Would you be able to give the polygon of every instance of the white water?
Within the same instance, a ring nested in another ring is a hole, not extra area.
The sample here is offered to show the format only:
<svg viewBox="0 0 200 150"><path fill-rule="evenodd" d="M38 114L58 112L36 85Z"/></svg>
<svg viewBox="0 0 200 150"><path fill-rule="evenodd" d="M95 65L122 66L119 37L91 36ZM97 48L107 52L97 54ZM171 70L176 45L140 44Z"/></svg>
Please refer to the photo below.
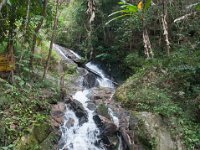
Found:
<svg viewBox="0 0 200 150"><path fill-rule="evenodd" d="M114 115L114 113L111 108L108 108L108 112L112 119L112 120L117 127L119 127L119 121L118 117Z"/></svg>
<svg viewBox="0 0 200 150"><path fill-rule="evenodd" d="M81 59L81 56L74 52L75 51L70 50L71 53L75 55L78 59Z"/></svg>
<svg viewBox="0 0 200 150"><path fill-rule="evenodd" d="M114 86L111 80L105 77L105 76L102 70L100 69L94 64L90 62L86 64L86 68L87 67L98 74L100 74L98 75L102 77L100 78L101 77L97 77L97 81L99 82L100 87L103 87L114 88Z"/></svg>
<svg viewBox="0 0 200 150"><path fill-rule="evenodd" d="M61 128L62 135L61 139L66 142L65 143L64 146L59 150L66 150L64 149L71 150L105 150L105 149L102 144L98 145L98 148L95 144L101 139L98 139L98 134L99 136L100 132L95 123L93 119L94 113L94 111L88 109L87 107L88 103L86 102L90 101L87 96L90 92L90 89L84 89L83 91L79 91L77 92L73 95L73 99L77 100L82 103L85 110L87 111L88 115L88 122L87 122L80 126L79 123L79 121L74 112L71 111L67 109L65 115L64 123ZM74 126L69 128L66 125L70 118L74 120ZM106 85L108 86L110 83ZM113 87L113 86L114 85L110 86Z"/></svg>
<svg viewBox="0 0 200 150"><path fill-rule="evenodd" d="M53 44L53 47L56 52L61 56L62 60L65 60L69 62L73 62L67 57L66 57L62 50L60 46L56 44Z"/></svg>
<svg viewBox="0 0 200 150"><path fill-rule="evenodd" d="M108 112L112 120L117 127L119 127L119 120L117 116L116 116L111 108L108 108ZM122 138L119 136L118 135L119 145L118 150L123 150L122 144L123 146L122 142Z"/></svg>
<svg viewBox="0 0 200 150"><path fill-rule="evenodd" d="M89 99L87 97L90 91L90 90L85 89L87 90L79 91L73 96L73 99L75 99L82 103L84 108L88 113L88 122L87 122L80 126L78 118L75 115L73 111L67 110L65 114L65 118L63 126L61 128L62 136L62 140L66 141L65 142L64 146L59 150L65 150L63 149L72 150L104 150L103 146L101 145L100 144L97 148L95 145L95 141L96 142L99 140L97 136L99 135L99 130L96 125L93 119L93 114L94 112L88 109L87 106L87 101L89 101ZM68 121L70 118L75 120L74 126L70 128L67 128L66 125Z"/></svg>
<svg viewBox="0 0 200 150"><path fill-rule="evenodd" d="M70 110L69 110L66 105L66 111L64 117L64 122L60 129L61 129L62 134L61 141L62 144L59 150L105 150L105 149L102 143L97 144L99 140L98 136L100 132L95 123L93 119L94 113L95 112L87 108L88 103L87 102L91 100L87 98L89 93L90 94L91 89L87 89L83 87L83 91L78 91L73 95L73 99L74 99L82 103L85 110L87 111L88 115L88 122L85 123L81 125L79 125L79 120L76 116L74 112ZM91 63L86 64L86 66L93 71L97 73L100 77L96 78L99 83L100 87L106 87L114 89L114 85L113 85L112 81L105 77L105 76L102 70L98 68L95 64ZM119 121L117 117L116 117L111 109L109 109L109 113L112 118L114 123L118 126L119 125ZM62 59L68 60L68 59L59 47L60 46L54 46L56 47L56 51L64 58ZM80 59L81 57L77 54L75 52L71 51L76 57ZM73 120L73 122L71 126L68 125L68 121L71 121L69 120ZM122 150L120 145L118 150ZM121 140L120 137L119 140Z"/></svg>

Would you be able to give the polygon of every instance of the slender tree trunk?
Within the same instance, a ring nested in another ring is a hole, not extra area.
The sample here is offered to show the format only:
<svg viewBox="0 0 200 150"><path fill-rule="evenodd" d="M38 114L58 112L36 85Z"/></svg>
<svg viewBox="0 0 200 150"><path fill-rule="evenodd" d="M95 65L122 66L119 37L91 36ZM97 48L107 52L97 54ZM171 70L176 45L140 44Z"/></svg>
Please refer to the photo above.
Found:
<svg viewBox="0 0 200 150"><path fill-rule="evenodd" d="M33 40L32 46L31 49L30 61L29 64L31 69L33 66L33 60L34 56L33 58L35 51L36 42L37 34L38 34L40 29L41 29L44 19L44 18L46 15L47 1L49 0L44 0L43 3L43 7L41 15L42 16L39 22L34 31Z"/></svg>
<svg viewBox="0 0 200 150"><path fill-rule="evenodd" d="M2 0L2 2L0 4L0 12L1 10L4 4L5 5L7 1L8 0Z"/></svg>
<svg viewBox="0 0 200 150"><path fill-rule="evenodd" d="M44 68L43 79L47 78L46 77L46 75L48 71L50 61L53 45L53 44L55 40L57 27L58 19L58 10L59 0L57 0L56 3L56 14L54 20L53 30L49 49L48 57L46 61L45 67Z"/></svg>
<svg viewBox="0 0 200 150"><path fill-rule="evenodd" d="M11 60L13 63L14 59L14 35L15 23L14 25L15 21L15 17L16 19L15 13L16 9L15 6L11 6L10 11L11 12L9 16L10 16L9 19L9 27L10 25L9 29L9 33L8 37L9 36L7 48L8 55L10 55L11 59L13 60ZM10 73L10 79L11 83L14 83L14 70L11 70Z"/></svg>
<svg viewBox="0 0 200 150"><path fill-rule="evenodd" d="M94 55L94 49L92 45L92 29L93 31L92 24L93 20L94 22L95 16L95 4L94 0L87 0L88 7L87 10L88 18L89 16L88 23L89 28L88 35L88 47L90 50L90 59L92 59Z"/></svg>
<svg viewBox="0 0 200 150"><path fill-rule="evenodd" d="M162 19L163 33L165 39L166 45L166 50L168 57L170 53L170 49L169 34L168 30L167 15L167 4L166 0L163 0L163 8Z"/></svg>
<svg viewBox="0 0 200 150"><path fill-rule="evenodd" d="M151 44L147 30L146 26L145 25L143 20L143 37L144 49L144 53L147 59L148 58L153 58L154 56L154 55Z"/></svg>
<svg viewBox="0 0 200 150"><path fill-rule="evenodd" d="M25 35L26 33L29 20L30 8L30 2L31 4L30 0L27 0L27 4L26 15L25 24L25 28L24 26L25 30L23 31L25 31Z"/></svg>

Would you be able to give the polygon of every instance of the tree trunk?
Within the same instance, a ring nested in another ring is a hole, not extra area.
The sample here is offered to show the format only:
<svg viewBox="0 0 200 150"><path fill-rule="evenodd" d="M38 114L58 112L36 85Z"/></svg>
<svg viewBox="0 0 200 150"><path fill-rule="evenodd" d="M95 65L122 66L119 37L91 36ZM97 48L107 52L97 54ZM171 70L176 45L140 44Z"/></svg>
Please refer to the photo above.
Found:
<svg viewBox="0 0 200 150"><path fill-rule="evenodd" d="M163 8L162 19L163 33L165 39L166 45L166 50L168 57L170 53L170 46L169 37L168 33L169 35L168 30L167 15L167 4L166 0L163 0Z"/></svg>
<svg viewBox="0 0 200 150"><path fill-rule="evenodd" d="M0 12L1 10L4 4L5 5L7 1L8 0L2 0L2 2L0 4Z"/></svg>
<svg viewBox="0 0 200 150"><path fill-rule="evenodd" d="M39 22L34 31L33 40L32 46L31 49L30 62L29 63L31 69L33 66L33 61L35 50L36 42L37 34L38 34L40 29L41 29L44 19L44 18L46 15L47 1L49 0L44 0L43 3L43 7L41 15L42 16Z"/></svg>
<svg viewBox="0 0 200 150"><path fill-rule="evenodd" d="M53 44L55 40L57 26L58 20L58 10L59 0L57 0L56 3L56 14L54 20L53 30L49 49L48 57L46 61L46 63L44 69L43 79L47 78L46 77L46 75L48 71L50 61L53 45Z"/></svg>
<svg viewBox="0 0 200 150"><path fill-rule="evenodd" d="M143 37L144 49L144 53L147 59L149 58L153 58L154 56L154 55L151 44L147 30L146 26L144 25L144 21L143 23Z"/></svg>
<svg viewBox="0 0 200 150"><path fill-rule="evenodd" d="M25 25L24 30L25 28L24 32L25 30L25 35L26 33L29 20L30 8L30 2L31 4L30 0L27 0L27 5L26 14Z"/></svg>
<svg viewBox="0 0 200 150"><path fill-rule="evenodd" d="M15 13L16 9L15 6L11 6L10 8L10 12L11 12L9 16L10 16L9 19L9 33L8 37L9 36L8 40L7 51L8 55L10 55L13 63L14 57L14 37L15 21L16 18ZM14 82L14 70L11 70L10 73L10 80L13 85Z"/></svg>
<svg viewBox="0 0 200 150"><path fill-rule="evenodd" d="M95 16L95 4L94 0L88 0L87 2L88 6L87 10L88 18L88 24L89 28L88 35L88 47L90 50L90 59L92 59L94 55L94 50L92 44L92 29L93 31L92 24L93 20L94 22Z"/></svg>

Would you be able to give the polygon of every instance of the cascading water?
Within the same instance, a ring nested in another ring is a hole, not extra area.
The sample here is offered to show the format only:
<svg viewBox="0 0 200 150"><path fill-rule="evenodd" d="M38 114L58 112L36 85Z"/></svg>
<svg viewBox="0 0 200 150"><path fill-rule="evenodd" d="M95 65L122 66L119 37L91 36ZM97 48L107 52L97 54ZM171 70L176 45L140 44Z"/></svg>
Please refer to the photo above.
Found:
<svg viewBox="0 0 200 150"><path fill-rule="evenodd" d="M112 82L112 81L105 77L105 76L102 70L101 70L94 64L90 62L86 64L86 68L87 67L98 74L100 77L97 77L97 80L100 86L101 87L105 87L114 88L114 86Z"/></svg>
<svg viewBox="0 0 200 150"><path fill-rule="evenodd" d="M66 57L60 46L56 44L53 44L53 47L56 52L60 55L62 59L68 62L73 62L67 57Z"/></svg>
<svg viewBox="0 0 200 150"><path fill-rule="evenodd" d="M87 111L88 115L88 122L85 123L81 125L79 125L79 120L76 116L74 112L73 112L67 108L65 115L65 118L63 126L61 128L62 136L61 138L64 143L63 147L59 150L66 150L64 149L71 150L104 150L103 145L96 146L96 142L98 141L99 130L96 125L93 119L93 111L88 109L87 106L87 101L89 101L88 97L87 99L87 94L89 94L89 90L86 89L82 91L78 91L73 97L73 99L77 100L82 103L85 110ZM67 122L71 119L75 120L74 121L74 123L72 127L68 127L66 126Z"/></svg>
<svg viewBox="0 0 200 150"><path fill-rule="evenodd" d="M88 107L88 103L90 100L88 95L92 92L90 88L83 87L82 91L78 91L73 95L73 99L79 101L82 105L85 111L87 112L88 116L88 120L82 124L81 125L79 119L73 111L69 109L67 105L66 106L66 111L64 117L64 122L60 129L61 129L62 135L59 146L59 150L103 150L107 149L103 146L103 143L101 143L99 138L100 132L94 121L93 117L95 114L94 110L90 110ZM85 65L90 69L99 75L100 76L95 79L98 81L100 87L105 87L114 89L114 85L113 85L112 81L105 77L103 71L99 69L96 65L90 62ZM109 112L114 122L118 127L119 123L119 122L117 117L113 115L113 113L111 109L109 109ZM75 55L78 59L80 56L74 52L70 52ZM62 57L64 53L62 54L62 50L58 50ZM56 48L59 49L59 47Z"/></svg>

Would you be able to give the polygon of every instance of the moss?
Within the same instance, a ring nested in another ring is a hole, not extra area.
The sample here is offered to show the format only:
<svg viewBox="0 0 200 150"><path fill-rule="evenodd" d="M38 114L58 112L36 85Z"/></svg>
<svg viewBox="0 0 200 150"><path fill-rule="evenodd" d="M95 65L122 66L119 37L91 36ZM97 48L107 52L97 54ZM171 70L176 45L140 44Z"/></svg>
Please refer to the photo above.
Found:
<svg viewBox="0 0 200 150"><path fill-rule="evenodd" d="M97 112L98 114L107 118L110 119L110 116L108 112L108 109L105 104L101 103L103 104L98 105L97 110Z"/></svg>
<svg viewBox="0 0 200 150"><path fill-rule="evenodd" d="M58 142L58 136L54 133L56 132L51 132L47 138L40 144L41 150L53 150L54 148L54 144L57 144Z"/></svg>
<svg viewBox="0 0 200 150"><path fill-rule="evenodd" d="M68 64L65 72L67 74L71 74L69 75L74 74L75 74L77 70L77 65L75 64Z"/></svg>
<svg viewBox="0 0 200 150"><path fill-rule="evenodd" d="M37 141L33 135L30 136L28 135L22 137L20 137L22 138L18 140L15 148L17 150L40 150L39 145Z"/></svg>
<svg viewBox="0 0 200 150"><path fill-rule="evenodd" d="M50 127L49 123L42 123L38 125L34 125L32 133L35 138L38 142L39 143L41 143L47 138L51 131L51 125Z"/></svg>
<svg viewBox="0 0 200 150"><path fill-rule="evenodd" d="M134 124L134 127L131 128L134 129L134 133L136 138L139 138L137 139L139 143L140 144L141 144L144 149L147 150L152 149L154 146L151 141L152 139L150 135L145 127L144 122L141 118L140 120L137 116L140 114L137 112L131 112L131 117L137 119L137 123Z"/></svg>
<svg viewBox="0 0 200 150"><path fill-rule="evenodd" d="M47 123L42 123L40 124L34 125L33 129L32 130L29 134L24 136L17 141L16 144L16 150L38 150L49 149L53 149L54 144L57 142L57 135L53 132L51 132L51 126Z"/></svg>

